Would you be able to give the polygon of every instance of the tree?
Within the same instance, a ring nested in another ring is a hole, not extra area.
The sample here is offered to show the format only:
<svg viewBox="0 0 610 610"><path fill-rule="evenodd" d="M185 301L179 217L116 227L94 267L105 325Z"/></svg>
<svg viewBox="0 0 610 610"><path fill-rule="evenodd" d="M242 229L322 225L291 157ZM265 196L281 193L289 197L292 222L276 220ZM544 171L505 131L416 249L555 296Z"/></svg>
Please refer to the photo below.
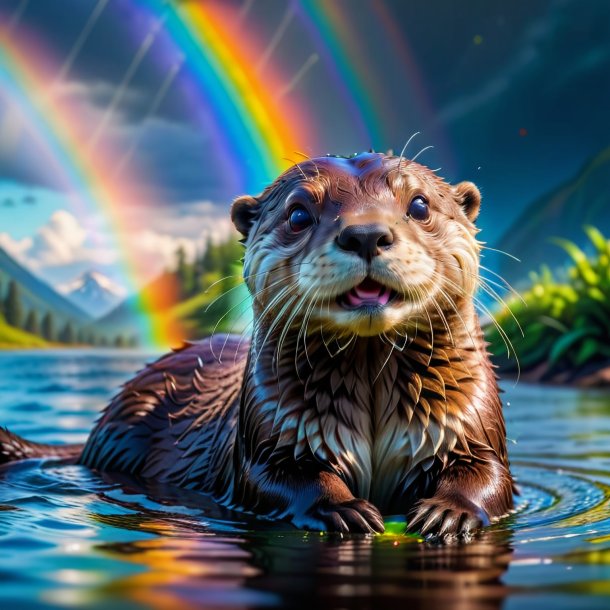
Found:
<svg viewBox="0 0 610 610"><path fill-rule="evenodd" d="M214 244L211 238L208 238L206 244L205 252L201 260L201 266L204 272L213 272L218 271L222 263L221 253L218 246Z"/></svg>
<svg viewBox="0 0 610 610"><path fill-rule="evenodd" d="M46 340L51 341L55 341L56 337L55 330L55 323L53 315L51 312L47 312L44 317L42 321L42 335Z"/></svg>
<svg viewBox="0 0 610 610"><path fill-rule="evenodd" d="M59 341L66 344L74 344L76 339L74 328L71 322L69 320L63 328L59 335Z"/></svg>
<svg viewBox="0 0 610 610"><path fill-rule="evenodd" d="M117 335L115 338L114 342L114 346L119 348L123 348L126 347L126 343L125 338L121 335Z"/></svg>
<svg viewBox="0 0 610 610"><path fill-rule="evenodd" d="M23 321L23 312L21 300L17 283L12 279L9 284L9 289L4 304L5 316L7 323L14 327L21 328Z"/></svg>
<svg viewBox="0 0 610 610"><path fill-rule="evenodd" d="M35 335L40 335L41 330L37 312L34 310L30 310L27 317L25 322L24 329L28 332Z"/></svg>
<svg viewBox="0 0 610 610"><path fill-rule="evenodd" d="M188 263L186 259L186 250L181 244L176 251L176 275L178 279L181 292L182 292L183 296L187 296L192 293L194 281L193 280L193 266Z"/></svg>

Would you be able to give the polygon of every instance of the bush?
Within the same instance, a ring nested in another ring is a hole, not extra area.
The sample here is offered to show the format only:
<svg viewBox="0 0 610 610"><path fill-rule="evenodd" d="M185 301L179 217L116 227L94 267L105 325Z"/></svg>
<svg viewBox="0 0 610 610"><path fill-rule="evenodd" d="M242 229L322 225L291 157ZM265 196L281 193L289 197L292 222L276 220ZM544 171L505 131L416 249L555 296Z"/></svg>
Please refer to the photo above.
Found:
<svg viewBox="0 0 610 610"><path fill-rule="evenodd" d="M523 301L513 298L494 316L517 352L521 368L525 370L543 363L548 363L550 374L583 367L592 363L610 361L610 242L595 227L585 227L585 231L593 247L593 254L589 256L575 244L567 240L559 239L553 240L568 253L572 262L563 281L558 281L548 267L543 267L540 273L531 273L532 286L522 295ZM504 360L507 348L498 329L490 325L486 330L491 352L500 358L501 368L515 371L519 366L516 360ZM523 327L524 337L519 327Z"/></svg>

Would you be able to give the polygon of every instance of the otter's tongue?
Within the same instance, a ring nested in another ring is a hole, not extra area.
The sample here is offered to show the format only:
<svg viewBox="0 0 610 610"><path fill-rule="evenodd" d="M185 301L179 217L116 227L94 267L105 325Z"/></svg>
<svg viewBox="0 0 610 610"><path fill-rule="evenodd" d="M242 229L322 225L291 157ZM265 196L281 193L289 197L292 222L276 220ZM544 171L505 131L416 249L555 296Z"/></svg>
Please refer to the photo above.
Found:
<svg viewBox="0 0 610 610"><path fill-rule="evenodd" d="M349 305L355 307L363 305L386 305L389 301L391 292L388 288L377 282L367 277L364 281L350 290L346 295L346 299Z"/></svg>

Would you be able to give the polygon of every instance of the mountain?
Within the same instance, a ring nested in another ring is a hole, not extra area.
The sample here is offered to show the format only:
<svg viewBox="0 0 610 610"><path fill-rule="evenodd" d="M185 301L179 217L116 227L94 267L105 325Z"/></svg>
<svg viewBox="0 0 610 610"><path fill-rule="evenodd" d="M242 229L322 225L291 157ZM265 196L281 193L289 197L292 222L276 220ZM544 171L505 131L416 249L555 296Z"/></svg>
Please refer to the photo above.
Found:
<svg viewBox="0 0 610 610"><path fill-rule="evenodd" d="M0 280L4 294L10 281L13 280L19 285L21 300L26 311L34 309L41 315L51 310L61 322L70 321L80 323L85 323L91 320L90 316L80 308L61 295L18 263L0 247Z"/></svg>
<svg viewBox="0 0 610 610"><path fill-rule="evenodd" d="M148 328L149 324L143 324L143 318L152 317L168 312L174 305L180 289L175 273L164 272L144 287L139 293L131 295L121 301L107 313L92 323L89 328L96 333L111 336L121 335L130 339L135 337L139 344L146 344L150 337L140 334Z"/></svg>
<svg viewBox="0 0 610 610"><path fill-rule="evenodd" d="M84 273L73 282L64 287L63 291L66 297L73 303L92 317L97 319L108 313L118 305L125 296L125 291L109 278L100 273L93 271L89 271Z"/></svg>
<svg viewBox="0 0 610 610"><path fill-rule="evenodd" d="M568 262L568 257L564 250L553 243L552 238L559 237L568 239L585 249L591 244L582 229L586 225L594 225L606 235L610 232L610 147L603 150L586 164L577 175L567 181L551 192L530 204L520 216L508 229L495 247L519 258L522 262L516 263L503 256L498 256L488 252L484 264L495 269L507 280L517 288L527 283L529 271L538 271L543 263L555 270Z"/></svg>

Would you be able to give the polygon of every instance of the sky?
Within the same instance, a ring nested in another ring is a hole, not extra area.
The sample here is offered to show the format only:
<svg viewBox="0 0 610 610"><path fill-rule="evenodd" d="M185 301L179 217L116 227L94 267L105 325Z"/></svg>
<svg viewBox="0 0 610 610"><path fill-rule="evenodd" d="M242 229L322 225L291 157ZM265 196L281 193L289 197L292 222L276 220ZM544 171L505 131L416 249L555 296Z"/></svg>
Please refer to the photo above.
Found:
<svg viewBox="0 0 610 610"><path fill-rule="evenodd" d="M405 155L410 158L427 146L418 159L452 182L472 179L482 190L481 238L493 245L527 205L575 175L586 161L610 144L610 4L603 0L464 1L334 0L223 0L226 25L243 34L244 44L252 42L249 69L263 84L297 138L298 150L309 155L348 154L369 149L400 151L407 140L418 131ZM111 191L126 198L117 205L120 220L99 205L78 205L73 184L61 177L52 154L39 143L41 125L31 122L10 87L0 87L0 245L48 282L60 286L94 267L131 290L171 263L179 244L193 257L210 237L221 240L231 234L227 208L236 195L260 190L265 184L240 170L261 164L260 151L239 145L240 133L223 139L222 130L230 128L211 100L215 93L193 75L192 53L175 45L166 31L168 23L146 10L147 0L0 0L0 32L3 44L25 47L25 59L44 66L43 88L23 87L31 98L48 96L73 114L84 151L92 142L103 151L104 176L144 187ZM147 261L146 272L125 273L126 249Z"/></svg>

